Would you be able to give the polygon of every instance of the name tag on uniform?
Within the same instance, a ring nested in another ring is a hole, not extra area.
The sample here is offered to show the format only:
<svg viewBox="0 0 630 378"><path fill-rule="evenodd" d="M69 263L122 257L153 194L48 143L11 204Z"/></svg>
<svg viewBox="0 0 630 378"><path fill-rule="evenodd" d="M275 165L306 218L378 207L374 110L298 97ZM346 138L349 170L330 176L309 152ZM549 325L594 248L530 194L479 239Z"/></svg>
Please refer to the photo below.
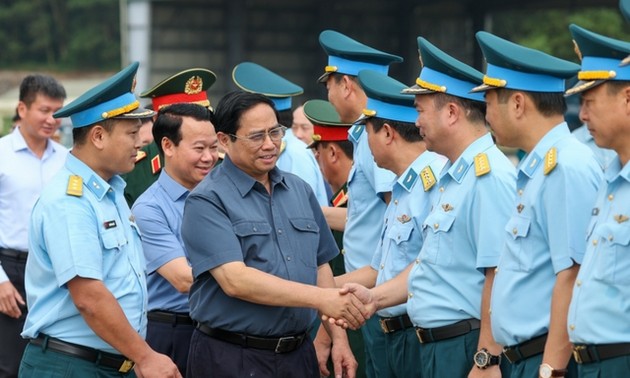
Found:
<svg viewBox="0 0 630 378"><path fill-rule="evenodd" d="M104 225L105 229L115 228L117 225L115 220L112 220L104 222Z"/></svg>

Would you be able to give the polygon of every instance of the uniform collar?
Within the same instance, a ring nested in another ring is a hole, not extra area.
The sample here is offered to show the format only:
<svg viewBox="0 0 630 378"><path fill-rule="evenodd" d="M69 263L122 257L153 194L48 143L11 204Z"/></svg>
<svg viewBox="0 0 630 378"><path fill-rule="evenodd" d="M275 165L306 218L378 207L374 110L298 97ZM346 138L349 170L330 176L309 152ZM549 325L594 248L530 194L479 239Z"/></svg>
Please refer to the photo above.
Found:
<svg viewBox="0 0 630 378"><path fill-rule="evenodd" d="M181 198L187 196L189 192L184 186L174 180L166 171L163 168L158 179L159 184L162 186L169 197L174 203Z"/></svg>
<svg viewBox="0 0 630 378"><path fill-rule="evenodd" d="M611 183L620 178L625 180L630 183L630 163L626 163L625 166L621 167L621 163L618 156L615 156L610 162L604 173L605 178L608 183Z"/></svg>
<svg viewBox="0 0 630 378"><path fill-rule="evenodd" d="M25 140L21 130L20 126L17 126L15 130L10 134L13 138L12 145L15 152L23 150L30 150ZM44 152L43 157L48 156L56 151L55 146L52 140L48 139L47 141L46 148Z"/></svg>
<svg viewBox="0 0 630 378"><path fill-rule="evenodd" d="M425 167L429 166L432 160L436 157L435 153L429 151L425 151L417 157L405 171L396 179L395 184L399 185L408 192L411 192L413 188L420 179L419 174Z"/></svg>
<svg viewBox="0 0 630 378"><path fill-rule="evenodd" d="M492 147L494 144L490 133L486 133L470 144L464 151L458 159L449 166L443 170L440 179L446 175L450 175L455 182L461 183L467 171L473 164L475 156L480 153Z"/></svg>
<svg viewBox="0 0 630 378"><path fill-rule="evenodd" d="M234 183L242 197L249 193L258 181L243 171L234 164L226 153L223 163L221 164L227 175ZM288 189L284 177L281 172L277 167L274 167L272 171L269 172L269 176L271 183L271 187L275 187L278 183Z"/></svg>
<svg viewBox="0 0 630 378"><path fill-rule="evenodd" d="M74 174L80 176L83 182L83 186L92 192L96 196L99 201L101 201L110 189L121 192L123 191L126 184L124 180L118 175L113 176L108 182L103 179L99 175L83 162L70 153L67 157L66 164L67 169Z"/></svg>
<svg viewBox="0 0 630 378"><path fill-rule="evenodd" d="M549 150L552 147L560 140L570 135L570 131L566 122L562 122L554 127L548 132L543 137L536 145L532 151L522 160L518 166L519 171L521 171L529 177L532 177L534 173L540 165L543 158Z"/></svg>

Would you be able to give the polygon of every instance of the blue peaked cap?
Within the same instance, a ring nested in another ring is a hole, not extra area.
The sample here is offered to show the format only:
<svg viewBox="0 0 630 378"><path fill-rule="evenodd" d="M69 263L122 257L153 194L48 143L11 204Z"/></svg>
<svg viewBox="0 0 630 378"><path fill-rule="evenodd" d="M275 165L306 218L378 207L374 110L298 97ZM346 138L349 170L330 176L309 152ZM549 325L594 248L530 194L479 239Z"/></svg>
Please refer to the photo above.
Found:
<svg viewBox="0 0 630 378"><path fill-rule="evenodd" d="M381 51L361 43L345 35L333 30L326 30L320 33L319 40L320 44L328 56L328 64L325 68L324 74L319 77L318 82L325 83L330 74L335 73L357 76L361 70L373 70L387 75L390 63L399 63L403 61L402 57Z"/></svg>
<svg viewBox="0 0 630 378"><path fill-rule="evenodd" d="M139 107L139 102L133 93L136 81L135 76L140 63L134 62L113 76L81 95L74 101L55 112L53 118L59 118L70 117L74 128L78 128L88 126L109 119L133 119L144 118L153 116L155 112L151 110L145 109Z"/></svg>
<svg viewBox="0 0 630 378"><path fill-rule="evenodd" d="M371 117L376 117L391 120L405 122L414 123L418 115L414 105L414 95L400 93L407 87L394 79L380 72L368 70L364 70L359 73L358 78L360 84L367 96L367 100L366 109L363 110L363 119Z"/></svg>
<svg viewBox="0 0 630 378"><path fill-rule="evenodd" d="M244 91L262 94L270 98L275 104L276 110L281 111L291 109L292 105L291 97L303 94L303 88L297 85L272 71L258 64L250 62L243 62L234 67L232 77L235 84Z"/></svg>
<svg viewBox="0 0 630 378"><path fill-rule="evenodd" d="M472 91L484 91L489 89L504 88L535 92L563 93L565 89L565 80L575 76L579 70L579 65L550 55L537 50L519 45L484 31L480 31L475 35L487 63L486 73L483 79L483 85L477 87Z"/></svg>
<svg viewBox="0 0 630 378"><path fill-rule="evenodd" d="M441 50L422 37L418 37L417 39L422 67L419 76L416 80L416 84L409 88L404 89L402 93L415 94L420 94L443 93L480 102L485 101L482 93L471 93L471 90L482 83L483 77L482 73L452 57Z"/></svg>

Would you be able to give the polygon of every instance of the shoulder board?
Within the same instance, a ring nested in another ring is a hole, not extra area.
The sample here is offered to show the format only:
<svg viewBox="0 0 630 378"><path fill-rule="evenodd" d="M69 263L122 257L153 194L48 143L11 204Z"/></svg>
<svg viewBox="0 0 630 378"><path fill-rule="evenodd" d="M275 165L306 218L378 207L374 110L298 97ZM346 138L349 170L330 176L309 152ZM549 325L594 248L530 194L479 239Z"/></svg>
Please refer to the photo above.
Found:
<svg viewBox="0 0 630 378"><path fill-rule="evenodd" d="M492 170L491 169L488 158L486 153L480 153L474 157L474 159L475 173L477 177L482 176L490 172Z"/></svg>
<svg viewBox="0 0 630 378"><path fill-rule="evenodd" d="M425 192L429 191L436 183L437 182L433 172L430 166L426 166L420 173L421 179L423 184L423 188Z"/></svg>
<svg viewBox="0 0 630 378"><path fill-rule="evenodd" d="M340 189L331 201L333 207L342 207L347 204L348 197L345 185L344 187Z"/></svg>
<svg viewBox="0 0 630 378"><path fill-rule="evenodd" d="M69 178L66 193L68 195L79 197L83 196L82 195L83 188L83 184L81 176L75 175L71 175Z"/></svg>
<svg viewBox="0 0 630 378"><path fill-rule="evenodd" d="M548 150L548 151L545 156L544 161L544 167L543 169L544 175L548 175L551 171L553 171L557 164L557 147L553 147Z"/></svg>
<svg viewBox="0 0 630 378"><path fill-rule="evenodd" d="M145 158L146 158L147 154L145 151L139 150L136 157L135 163L137 163Z"/></svg>

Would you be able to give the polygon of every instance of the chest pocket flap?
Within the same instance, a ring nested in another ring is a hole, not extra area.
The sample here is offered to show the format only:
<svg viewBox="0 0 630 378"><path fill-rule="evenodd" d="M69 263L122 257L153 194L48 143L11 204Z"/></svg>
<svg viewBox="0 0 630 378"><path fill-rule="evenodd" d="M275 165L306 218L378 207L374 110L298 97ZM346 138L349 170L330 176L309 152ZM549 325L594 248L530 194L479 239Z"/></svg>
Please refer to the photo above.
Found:
<svg viewBox="0 0 630 378"><path fill-rule="evenodd" d="M435 233L444 232L448 232L456 219L454 215L450 214L440 211L436 211L427 217L423 225L424 229L431 229Z"/></svg>
<svg viewBox="0 0 630 378"><path fill-rule="evenodd" d="M318 233L319 231L319 227L315 221L311 219L303 218L292 218L291 217L290 222L294 228L300 231L305 232L311 232Z"/></svg>
<svg viewBox="0 0 630 378"><path fill-rule="evenodd" d="M124 245L128 243L123 231L116 230L111 231L107 231L101 234L102 243L105 249L114 249L119 248Z"/></svg>
<svg viewBox="0 0 630 378"><path fill-rule="evenodd" d="M390 239L397 244L408 241L413 230L413 223L409 222L404 224L398 223L387 229L386 236Z"/></svg>
<svg viewBox="0 0 630 378"><path fill-rule="evenodd" d="M508 222L505 227L505 231L509 233L513 238L515 240L520 237L526 237L529 231L530 225L530 219L524 217L518 216L513 216Z"/></svg>
<svg viewBox="0 0 630 378"><path fill-rule="evenodd" d="M233 225L233 229L236 235L240 237L244 237L258 235L267 235L271 233L271 227L268 223L264 222L241 222Z"/></svg>

